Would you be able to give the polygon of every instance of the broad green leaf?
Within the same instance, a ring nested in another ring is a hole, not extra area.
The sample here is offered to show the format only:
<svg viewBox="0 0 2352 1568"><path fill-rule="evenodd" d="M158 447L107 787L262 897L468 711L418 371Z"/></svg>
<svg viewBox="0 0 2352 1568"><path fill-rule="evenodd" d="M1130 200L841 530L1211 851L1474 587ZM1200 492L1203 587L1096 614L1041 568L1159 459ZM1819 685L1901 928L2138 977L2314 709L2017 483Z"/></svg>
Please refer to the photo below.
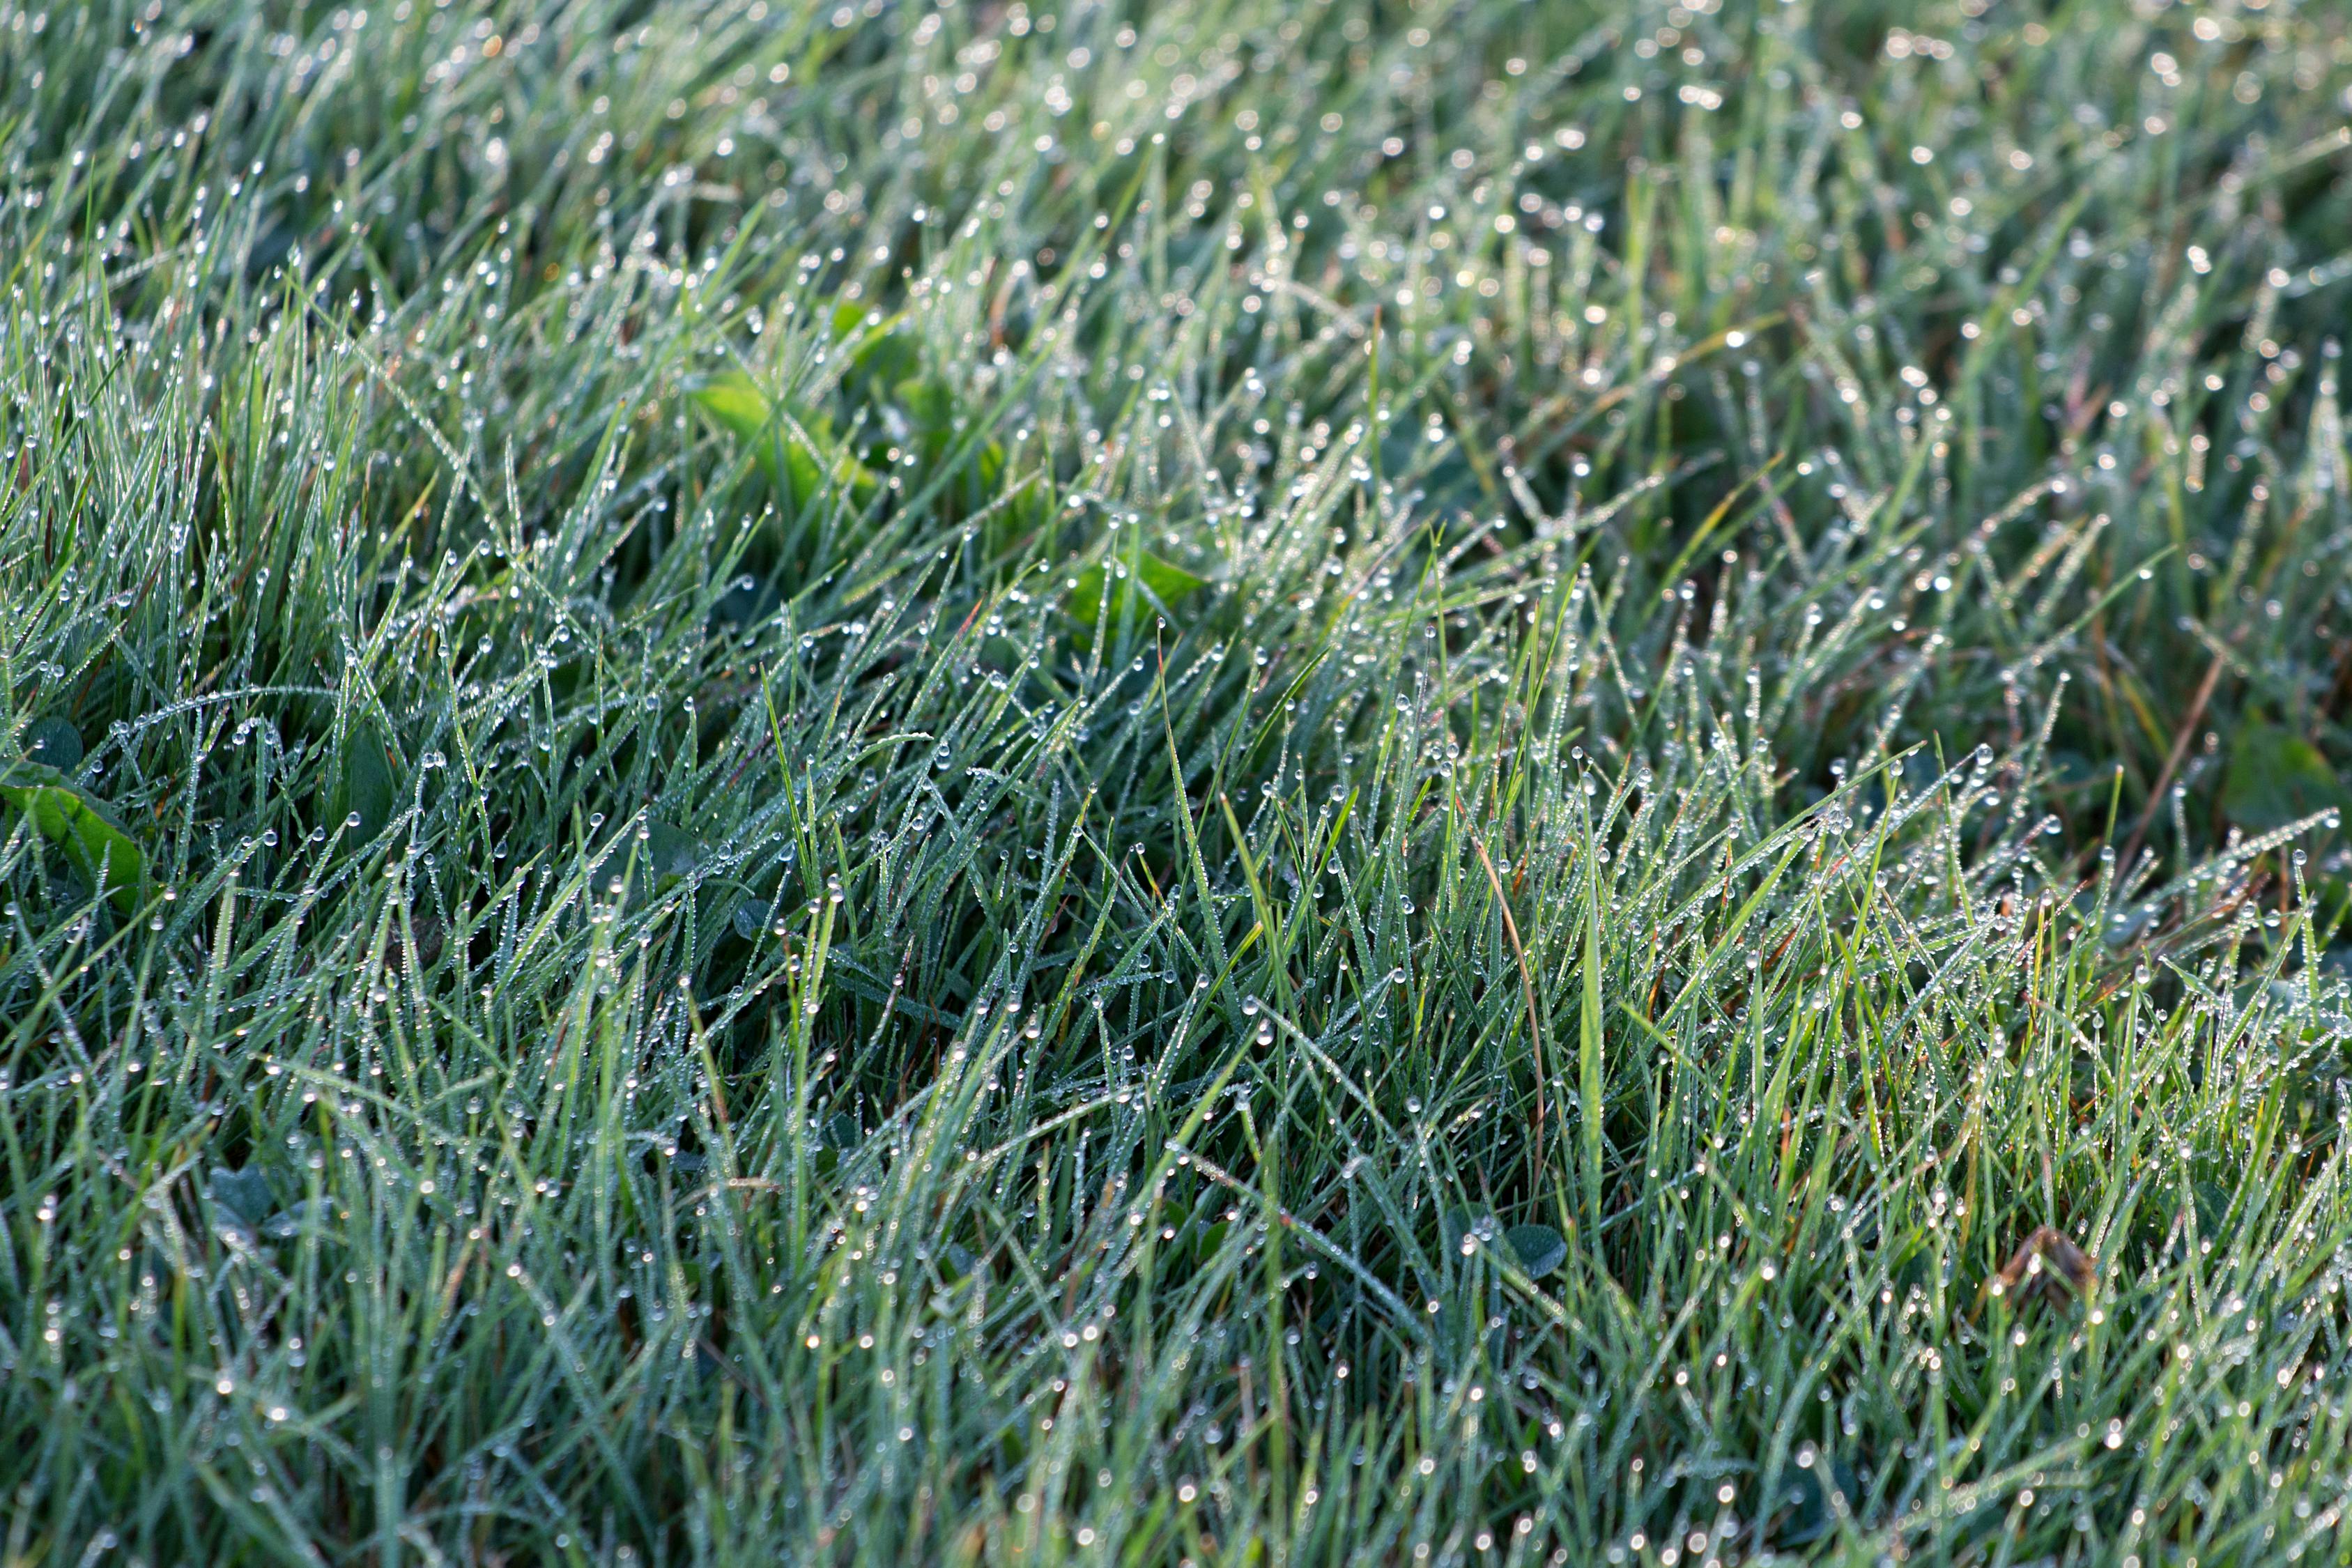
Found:
<svg viewBox="0 0 2352 1568"><path fill-rule="evenodd" d="M261 1234L272 1240L288 1240L307 1235L331 1236L335 1207L331 1200L324 1198L304 1198L296 1201L286 1209L272 1215L261 1226Z"/></svg>
<svg viewBox="0 0 2352 1568"><path fill-rule="evenodd" d="M739 372L726 372L702 377L689 393L695 402L720 426L740 440L751 441L765 434L772 416L769 401L748 376Z"/></svg>
<svg viewBox="0 0 2352 1568"><path fill-rule="evenodd" d="M919 374L921 366L920 348L913 334L902 329L902 317L884 317L875 314L846 320L843 312L835 313L836 340L850 343L851 363L859 375L871 384L889 388ZM844 312L857 310L857 306L844 306Z"/></svg>
<svg viewBox="0 0 2352 1568"><path fill-rule="evenodd" d="M70 721L60 716L53 715L33 723L26 732L25 750L29 760L68 773L80 763L85 753L80 735Z"/></svg>
<svg viewBox="0 0 2352 1568"><path fill-rule="evenodd" d="M257 1166L248 1164L241 1169L216 1166L210 1172L208 1184L211 1200L249 1228L257 1227L277 1210L277 1201L265 1173Z"/></svg>
<svg viewBox="0 0 2352 1568"><path fill-rule="evenodd" d="M665 818L648 817L642 840L629 835L611 845L589 868L591 886L602 890L627 872L629 907L641 908L648 898L671 890L694 874L705 860L709 847L698 837ZM725 900L726 907L706 907L711 916L709 935L712 939L731 910L732 900ZM706 882L716 900L734 885L719 887Z"/></svg>
<svg viewBox="0 0 2352 1568"><path fill-rule="evenodd" d="M797 413L788 422L763 392L742 372L730 371L702 377L689 389L692 400L724 430L751 447L765 479L797 509L816 500L830 482L858 498L869 493L877 482L875 475L847 453L831 450L831 428L820 416ZM811 444L824 443L824 451Z"/></svg>
<svg viewBox="0 0 2352 1568"><path fill-rule="evenodd" d="M2231 742L2231 757L2222 789L2221 804L2225 816L2239 826L2258 831L2280 826L2347 802L2345 787L2318 749L2296 733L2275 724L2255 721L2245 724Z"/></svg>
<svg viewBox="0 0 2352 1568"><path fill-rule="evenodd" d="M1088 637L1102 618L1106 584L1109 590L1108 623L1114 629L1130 614L1150 614L1149 604L1171 613L1180 602L1207 584L1207 580L1148 552L1141 552L1134 563L1122 563L1125 574L1114 576L1099 563L1079 574L1066 601L1070 616ZM1139 584L1147 603L1129 607Z"/></svg>
<svg viewBox="0 0 2352 1568"><path fill-rule="evenodd" d="M1566 1240L1559 1231L1546 1225L1531 1223L1511 1226L1505 1233L1505 1239L1520 1266L1530 1278L1540 1278L1556 1270L1567 1260L1569 1251Z"/></svg>
<svg viewBox="0 0 2352 1568"><path fill-rule="evenodd" d="M877 318L878 313L858 301L844 300L835 301L829 323L831 340L836 343L845 342L866 327L870 320Z"/></svg>
<svg viewBox="0 0 2352 1568"><path fill-rule="evenodd" d="M1483 1229L1490 1237L1493 1233L1491 1212L1482 1207L1469 1205L1455 1205L1448 1207L1441 1215L1440 1231L1443 1247L1449 1254L1457 1252L1465 1237Z"/></svg>
<svg viewBox="0 0 2352 1568"><path fill-rule="evenodd" d="M58 846L74 869L96 889L103 889L119 912L128 915L137 909L145 881L145 858L124 826L57 770L38 763L19 762L0 777L0 799L28 819L37 833Z"/></svg>
<svg viewBox="0 0 2352 1568"><path fill-rule="evenodd" d="M645 862L653 871L658 887L666 888L689 876L699 863L706 847L696 836L662 818L652 818L647 825Z"/></svg>
<svg viewBox="0 0 2352 1568"><path fill-rule="evenodd" d="M985 531L985 545L991 558L1003 557L1049 522L1054 508L1047 476L1033 471L1006 486L1005 478L1006 460L1002 447L992 440L980 450L978 467L979 485L989 510Z"/></svg>
<svg viewBox="0 0 2352 1568"><path fill-rule="evenodd" d="M1847 1510L1865 1495L1857 1473L1843 1456L1822 1455L1811 1468L1791 1468L1782 1472L1783 1492L1769 1510L1776 1518L1769 1536L1781 1547L1798 1547L1815 1542L1833 1529L1836 1520L1823 1477L1843 1495Z"/></svg>
<svg viewBox="0 0 2352 1568"><path fill-rule="evenodd" d="M842 389L855 401L878 404L902 395L903 388L919 381L924 370L919 337L908 329L905 313L887 315L854 301L837 303L829 326L836 357L848 362ZM907 409L886 409L884 418L905 418ZM904 439L909 432L902 428L889 433L888 439Z"/></svg>
<svg viewBox="0 0 2352 1568"><path fill-rule="evenodd" d="M895 400L910 423L917 440L928 461L937 462L944 457L955 436L957 402L953 390L941 377L919 375L901 380L895 388Z"/></svg>
<svg viewBox="0 0 2352 1568"><path fill-rule="evenodd" d="M357 843L372 842L388 825L398 807L399 792L387 746L371 723L356 724L346 740L343 777L344 811L361 818L350 837Z"/></svg>

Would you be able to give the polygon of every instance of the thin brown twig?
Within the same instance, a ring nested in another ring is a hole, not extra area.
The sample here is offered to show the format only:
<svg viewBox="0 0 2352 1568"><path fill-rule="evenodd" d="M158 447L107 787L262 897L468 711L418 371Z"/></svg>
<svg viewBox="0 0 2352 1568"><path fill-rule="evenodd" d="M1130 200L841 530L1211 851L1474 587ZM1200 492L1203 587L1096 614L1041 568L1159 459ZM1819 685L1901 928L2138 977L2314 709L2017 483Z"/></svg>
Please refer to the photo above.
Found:
<svg viewBox="0 0 2352 1568"><path fill-rule="evenodd" d="M2147 807L2119 857L2119 866L2128 868L2162 805L2167 788L2184 757L2191 737L2215 689L2223 668L2223 661L2218 655L2210 665L2181 725L2178 729L2173 744L2153 788Z"/></svg>

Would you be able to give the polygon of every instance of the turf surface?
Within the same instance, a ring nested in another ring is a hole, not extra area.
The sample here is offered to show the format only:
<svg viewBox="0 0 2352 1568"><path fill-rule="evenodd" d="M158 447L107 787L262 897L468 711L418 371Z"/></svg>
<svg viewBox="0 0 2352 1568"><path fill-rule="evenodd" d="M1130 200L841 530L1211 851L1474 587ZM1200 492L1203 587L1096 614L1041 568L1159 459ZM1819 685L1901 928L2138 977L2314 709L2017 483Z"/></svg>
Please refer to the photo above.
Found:
<svg viewBox="0 0 2352 1568"><path fill-rule="evenodd" d="M2352 17L2340 4L1228 1L1039 4L5 2L0 40L0 1561L8 1563L2266 1563L2352 1552L2345 770L2352 765L2352 489L2336 343L2352 298Z"/></svg>

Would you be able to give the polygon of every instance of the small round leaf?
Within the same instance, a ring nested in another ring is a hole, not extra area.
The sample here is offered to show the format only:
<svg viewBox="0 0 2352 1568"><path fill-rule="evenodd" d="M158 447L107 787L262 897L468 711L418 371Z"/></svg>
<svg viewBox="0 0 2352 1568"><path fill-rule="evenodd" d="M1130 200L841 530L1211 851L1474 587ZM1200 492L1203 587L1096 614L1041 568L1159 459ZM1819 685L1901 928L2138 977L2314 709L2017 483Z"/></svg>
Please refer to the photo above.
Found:
<svg viewBox="0 0 2352 1568"><path fill-rule="evenodd" d="M1566 1261L1569 1252L1567 1242L1559 1231L1546 1225L1531 1223L1511 1226L1505 1233L1505 1238L1522 1268L1532 1278L1540 1278L1556 1270Z"/></svg>

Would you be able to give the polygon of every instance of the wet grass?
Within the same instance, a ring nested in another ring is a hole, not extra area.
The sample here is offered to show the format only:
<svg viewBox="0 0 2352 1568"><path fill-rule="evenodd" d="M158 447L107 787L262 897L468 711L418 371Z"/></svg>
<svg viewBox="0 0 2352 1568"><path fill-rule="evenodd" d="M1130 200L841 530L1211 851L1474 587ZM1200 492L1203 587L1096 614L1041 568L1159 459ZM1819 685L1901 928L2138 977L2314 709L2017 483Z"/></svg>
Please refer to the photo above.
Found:
<svg viewBox="0 0 2352 1568"><path fill-rule="evenodd" d="M2352 32L2339 5L1321 4L273 4L0 6L0 1562L180 1563L2266 1563L2348 1551L2346 772L2352 764L2352 501L2335 342L2352 285Z"/></svg>

